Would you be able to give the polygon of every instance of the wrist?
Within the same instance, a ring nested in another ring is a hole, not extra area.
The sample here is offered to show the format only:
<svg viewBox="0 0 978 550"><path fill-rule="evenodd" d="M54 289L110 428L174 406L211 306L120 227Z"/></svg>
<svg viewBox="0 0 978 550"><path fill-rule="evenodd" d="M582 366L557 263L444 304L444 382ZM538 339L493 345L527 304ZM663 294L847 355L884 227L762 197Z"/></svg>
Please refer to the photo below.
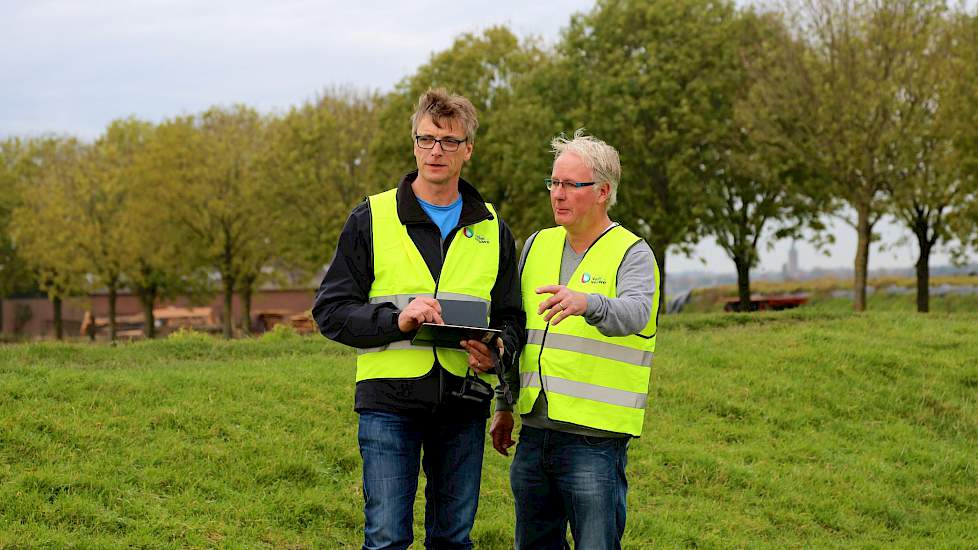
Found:
<svg viewBox="0 0 978 550"><path fill-rule="evenodd" d="M396 329L403 334L408 334L402 328L400 322L400 310L394 309L392 313L393 324Z"/></svg>

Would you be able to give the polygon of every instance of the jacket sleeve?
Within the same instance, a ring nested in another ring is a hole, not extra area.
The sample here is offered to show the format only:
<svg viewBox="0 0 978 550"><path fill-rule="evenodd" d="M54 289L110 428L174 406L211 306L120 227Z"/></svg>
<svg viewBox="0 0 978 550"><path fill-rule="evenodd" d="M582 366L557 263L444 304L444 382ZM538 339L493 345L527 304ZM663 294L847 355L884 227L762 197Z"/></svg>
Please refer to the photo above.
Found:
<svg viewBox="0 0 978 550"><path fill-rule="evenodd" d="M507 380L514 398L518 396L519 385L518 368L518 359L525 343L526 333L526 316L523 310L515 240L509 228L500 218L500 264L495 284L491 292L490 327L503 330L502 336L506 352L502 361ZM512 406L507 407L497 393L496 410L512 410Z"/></svg>
<svg viewBox="0 0 978 550"><path fill-rule="evenodd" d="M409 337L397 327L397 318L399 311L393 303L369 304L369 290L374 279L370 214L368 205L365 201L355 208L348 219L340 235L335 253L315 297L312 313L321 333L331 340L357 348L369 348L388 344Z"/></svg>

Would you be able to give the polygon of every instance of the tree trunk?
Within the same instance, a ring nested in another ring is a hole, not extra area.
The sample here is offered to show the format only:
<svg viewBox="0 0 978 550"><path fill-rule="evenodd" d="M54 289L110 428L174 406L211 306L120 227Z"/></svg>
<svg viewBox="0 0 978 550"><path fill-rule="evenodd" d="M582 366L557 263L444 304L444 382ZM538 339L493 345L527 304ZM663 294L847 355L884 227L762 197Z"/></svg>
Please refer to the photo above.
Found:
<svg viewBox="0 0 978 550"><path fill-rule="evenodd" d="M251 335L251 303L253 290L252 289L252 281L248 281L241 285L240 292L240 296L242 307L242 312L240 320L241 329L244 335Z"/></svg>
<svg viewBox="0 0 978 550"><path fill-rule="evenodd" d="M153 310L155 304L156 292L156 288L142 288L138 293L144 316L144 337L147 339L152 339L156 337L155 324L155 319Z"/></svg>
<svg viewBox="0 0 978 550"><path fill-rule="evenodd" d="M871 236L872 232L872 225L869 221L869 209L859 208L857 216L857 248L854 265L854 299L853 306L855 311L866 311L866 293Z"/></svg>
<svg viewBox="0 0 978 550"><path fill-rule="evenodd" d="M0 297L0 337L4 332L4 301L2 297Z"/></svg>
<svg viewBox="0 0 978 550"><path fill-rule="evenodd" d="M108 305L109 307L109 335L110 341L115 342L117 338L116 308L117 296L117 285L114 283L109 285Z"/></svg>
<svg viewBox="0 0 978 550"><path fill-rule="evenodd" d="M223 280L224 285L223 324L223 335L225 339L231 339L233 336L232 309L234 282L230 277L225 277Z"/></svg>
<svg viewBox="0 0 978 550"><path fill-rule="evenodd" d="M660 242L653 252L659 271L658 306L658 310L659 315L667 313L666 308L666 300L665 296L666 292L666 250L669 244Z"/></svg>
<svg viewBox="0 0 978 550"><path fill-rule="evenodd" d="M929 312L929 258L932 246L927 237L925 228L922 234L919 228L915 232L917 235L920 253L916 265L916 281L917 291L916 295L917 307L917 312Z"/></svg>
<svg viewBox="0 0 978 550"><path fill-rule="evenodd" d="M52 299L54 318L54 326L55 336L57 340L64 340L62 312L62 300L60 296L57 296Z"/></svg>
<svg viewBox="0 0 978 550"><path fill-rule="evenodd" d="M95 342L96 338L96 327L94 309L92 308L87 311L86 314L90 321L87 326L85 332L88 337L90 342Z"/></svg>
<svg viewBox="0 0 978 550"><path fill-rule="evenodd" d="M750 264L747 259L739 258L734 258L734 262L736 267L738 282L739 311L744 312L752 311L751 302L750 277Z"/></svg>

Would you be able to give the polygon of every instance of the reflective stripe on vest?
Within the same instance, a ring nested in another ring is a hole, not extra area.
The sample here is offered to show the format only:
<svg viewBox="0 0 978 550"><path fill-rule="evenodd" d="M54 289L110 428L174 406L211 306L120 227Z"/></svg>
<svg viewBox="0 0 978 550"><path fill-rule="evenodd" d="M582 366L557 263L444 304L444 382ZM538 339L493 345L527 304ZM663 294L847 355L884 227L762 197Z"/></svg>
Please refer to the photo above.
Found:
<svg viewBox="0 0 978 550"><path fill-rule="evenodd" d="M549 392L557 392L569 396L593 400L612 405L640 409L644 409L647 401L647 394L630 392L586 383L563 379L551 376L544 376L544 389ZM538 372L523 372L521 376L521 388L541 388L540 378Z"/></svg>
<svg viewBox="0 0 978 550"><path fill-rule="evenodd" d="M560 349L641 366L650 367L653 359L653 351L640 350L604 341L600 341L564 334L552 333L546 335L546 344L548 349ZM545 331L536 329L527 330L527 344L543 345Z"/></svg>
<svg viewBox="0 0 978 550"><path fill-rule="evenodd" d="M367 198L370 209L374 267L374 279L369 292L369 302L373 304L389 302L403 310L413 298L424 296L486 303L489 312L491 290L495 282L499 261L499 227L492 205L486 204L493 218L457 230L444 258L439 281L435 281L424 260L397 214L396 188ZM468 370L467 353L461 350L412 346L409 340L400 340L384 346L360 349L357 358L357 381L380 378L417 378L425 375L434 367L436 357L439 364L456 376L464 376ZM486 374L483 379L493 380Z"/></svg>
<svg viewBox="0 0 978 550"><path fill-rule="evenodd" d="M406 294L382 296L373 296L369 298L369 303L374 304L390 302L400 309L407 307L411 300L417 297L433 297L432 293L417 293L413 294ZM489 311L490 301L485 299L468 295L443 291L439 288L438 297L440 299L480 302L486 304L486 311Z"/></svg>
<svg viewBox="0 0 978 550"><path fill-rule="evenodd" d="M605 336L579 316L570 316L554 327L536 313L537 307L550 294L536 295L535 288L559 283L561 261L567 232L561 227L538 231L525 260L521 280L524 308L527 313L527 344L521 355L520 367L523 384L516 409L523 414L530 412L542 389L548 401L548 414L551 419L608 431L638 435L642 432L655 344L656 317L658 302L656 293L649 321L640 334L617 337ZM606 232L592 244L566 286L572 290L589 294L597 294L617 298L617 272L626 254L640 239L622 227L616 226ZM658 281L658 269L653 263L652 268Z"/></svg>

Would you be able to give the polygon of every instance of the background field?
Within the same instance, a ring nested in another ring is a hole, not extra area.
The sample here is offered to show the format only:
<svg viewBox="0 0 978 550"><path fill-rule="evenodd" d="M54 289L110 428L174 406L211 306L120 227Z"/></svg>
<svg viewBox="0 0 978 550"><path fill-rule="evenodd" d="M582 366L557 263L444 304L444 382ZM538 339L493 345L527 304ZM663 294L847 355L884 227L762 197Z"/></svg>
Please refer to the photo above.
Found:
<svg viewBox="0 0 978 550"><path fill-rule="evenodd" d="M645 437L634 441L629 454L629 515L625 548L976 547L978 506L978 315L881 312L859 315L826 307L762 315L680 315L663 318ZM263 339L224 342L197 335L117 346L43 343L0 346L0 548L358 548L362 523L358 459L353 408L353 355L346 349L320 339L274 334ZM511 548L512 517L507 476L508 461L487 451L481 504L474 534L477 548ZM423 536L418 512L415 534Z"/></svg>

